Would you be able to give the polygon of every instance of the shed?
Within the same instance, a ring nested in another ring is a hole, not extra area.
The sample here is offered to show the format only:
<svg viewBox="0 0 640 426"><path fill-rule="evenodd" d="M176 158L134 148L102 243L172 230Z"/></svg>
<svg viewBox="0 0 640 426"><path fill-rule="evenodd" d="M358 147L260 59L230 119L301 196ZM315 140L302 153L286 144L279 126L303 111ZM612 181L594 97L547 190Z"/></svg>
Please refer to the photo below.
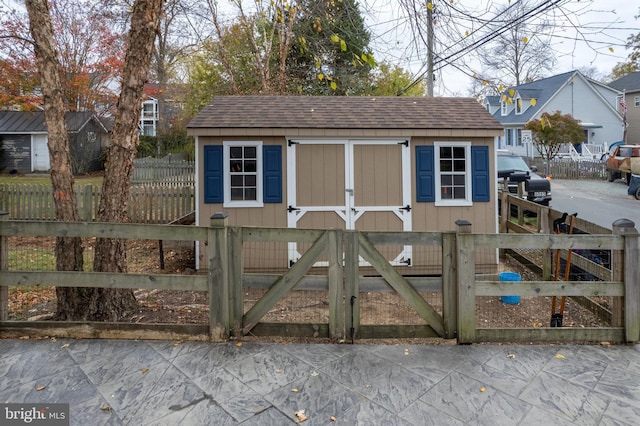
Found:
<svg viewBox="0 0 640 426"><path fill-rule="evenodd" d="M0 111L0 170L6 172L15 171L19 173L44 172L50 170L50 161L48 147L48 134L44 111ZM69 137L71 152L73 172L78 174L98 170L102 167L100 160L101 150L108 142L108 131L100 120L91 112L67 112L65 116Z"/></svg>
<svg viewBox="0 0 640 426"><path fill-rule="evenodd" d="M230 225L242 225L318 229L334 228L385 231L452 231L458 218L472 222L474 232L497 232L497 216L495 154L495 139L503 133L503 126L473 98L252 96L220 96L215 98L188 124L188 132L196 139L196 218L198 224L205 225L215 212L227 212ZM397 264L407 264L409 253L403 252L394 259Z"/></svg>

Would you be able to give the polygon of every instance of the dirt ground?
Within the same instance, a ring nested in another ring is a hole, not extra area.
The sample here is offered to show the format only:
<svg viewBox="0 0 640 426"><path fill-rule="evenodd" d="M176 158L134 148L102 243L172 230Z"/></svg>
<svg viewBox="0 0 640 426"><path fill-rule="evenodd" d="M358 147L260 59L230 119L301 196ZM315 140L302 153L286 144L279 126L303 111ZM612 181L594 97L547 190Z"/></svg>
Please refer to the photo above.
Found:
<svg viewBox="0 0 640 426"><path fill-rule="evenodd" d="M130 322L189 324L208 324L208 293L202 292L151 290L141 290L134 291L140 307L122 320ZM499 297L482 297L477 300L476 317L478 326L484 328L507 327L548 327L551 316L551 297L521 297L519 304L508 304L501 301ZM135 241L128 243L128 267L130 273L195 274L193 250L185 247L164 248L164 269L160 269L159 241ZM293 291L277 304L263 320L273 322L328 323L328 302L326 292L316 291ZM360 298L361 324L425 324L395 292L361 293ZM55 292L53 288L30 288L26 291L11 286L9 294L10 319L47 320L55 310ZM563 327L597 327L606 325L593 314L569 298L565 306ZM513 259L509 259L500 264L500 270L520 273L523 281L541 278ZM10 247L26 247L36 245L41 248L53 249L53 241L26 239L10 240ZM245 289L245 312L263 295L265 290ZM424 293L423 296L436 311L441 312L441 293ZM91 254L89 241L86 250Z"/></svg>

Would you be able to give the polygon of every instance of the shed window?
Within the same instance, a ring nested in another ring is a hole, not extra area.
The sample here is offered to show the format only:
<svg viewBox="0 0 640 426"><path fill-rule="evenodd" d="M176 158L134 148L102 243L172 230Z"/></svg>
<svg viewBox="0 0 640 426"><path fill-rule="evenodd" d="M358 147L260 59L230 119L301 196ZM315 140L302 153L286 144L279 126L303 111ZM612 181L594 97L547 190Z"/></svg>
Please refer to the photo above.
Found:
<svg viewBox="0 0 640 426"><path fill-rule="evenodd" d="M262 145L262 142L237 142L224 142L223 146L215 145L204 146L205 203L223 203L225 207L262 207L264 203L282 203L282 150L280 145Z"/></svg>

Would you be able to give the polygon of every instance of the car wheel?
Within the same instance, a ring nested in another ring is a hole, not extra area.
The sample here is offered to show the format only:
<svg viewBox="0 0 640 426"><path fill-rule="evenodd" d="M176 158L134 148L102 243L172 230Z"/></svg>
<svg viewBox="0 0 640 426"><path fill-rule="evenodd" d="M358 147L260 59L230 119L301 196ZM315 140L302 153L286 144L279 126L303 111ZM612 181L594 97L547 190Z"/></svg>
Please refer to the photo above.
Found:
<svg viewBox="0 0 640 426"><path fill-rule="evenodd" d="M639 185L634 194L634 195L636 199L636 200L640 200L640 187Z"/></svg>

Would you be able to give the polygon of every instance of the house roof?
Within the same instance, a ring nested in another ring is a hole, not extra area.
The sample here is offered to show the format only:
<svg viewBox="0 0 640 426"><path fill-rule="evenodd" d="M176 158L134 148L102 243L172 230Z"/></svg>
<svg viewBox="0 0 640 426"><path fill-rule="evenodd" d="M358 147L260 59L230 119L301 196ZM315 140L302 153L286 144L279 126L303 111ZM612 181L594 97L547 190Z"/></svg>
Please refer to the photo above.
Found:
<svg viewBox="0 0 640 426"><path fill-rule="evenodd" d="M18 134L47 133L47 128L44 111L0 111L0 133L9 134L7 133ZM78 132L92 119L96 118L93 112L87 111L85 112L67 112L65 116L68 132ZM97 119L96 120L104 129L104 125Z"/></svg>
<svg viewBox="0 0 640 426"><path fill-rule="evenodd" d="M609 82L609 86L615 89L620 91L633 92L640 92L640 72L634 72L626 75L610 83Z"/></svg>
<svg viewBox="0 0 640 426"><path fill-rule="evenodd" d="M508 94L512 90L520 94L523 99L536 99L536 105L542 106L548 102L553 96L576 72L572 71L543 79L509 88L504 92ZM541 110L538 108L528 108L521 114L517 115L513 109L508 115L502 116L500 109L493 115L503 124L527 123L534 115Z"/></svg>
<svg viewBox="0 0 640 426"><path fill-rule="evenodd" d="M191 129L346 129L422 129L453 129L502 130L502 125L485 110L474 98L385 97L302 96L217 96L187 125Z"/></svg>

